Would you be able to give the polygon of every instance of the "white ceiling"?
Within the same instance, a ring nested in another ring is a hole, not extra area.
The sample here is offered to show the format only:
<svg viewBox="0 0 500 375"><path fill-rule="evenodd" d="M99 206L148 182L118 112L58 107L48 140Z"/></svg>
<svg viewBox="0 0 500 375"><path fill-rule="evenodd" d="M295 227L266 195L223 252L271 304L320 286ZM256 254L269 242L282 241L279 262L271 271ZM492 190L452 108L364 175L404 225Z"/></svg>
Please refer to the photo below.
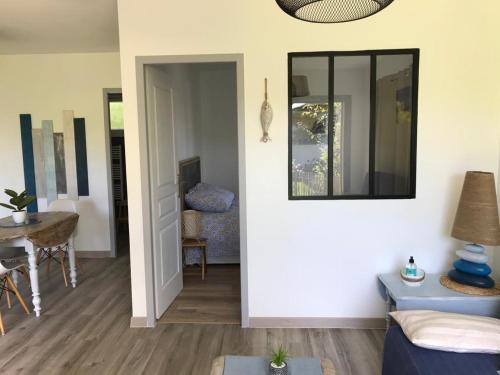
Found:
<svg viewBox="0 0 500 375"><path fill-rule="evenodd" d="M118 27L117 7L116 0L0 0L0 54L62 53L87 52L110 52L119 50Z"/></svg>

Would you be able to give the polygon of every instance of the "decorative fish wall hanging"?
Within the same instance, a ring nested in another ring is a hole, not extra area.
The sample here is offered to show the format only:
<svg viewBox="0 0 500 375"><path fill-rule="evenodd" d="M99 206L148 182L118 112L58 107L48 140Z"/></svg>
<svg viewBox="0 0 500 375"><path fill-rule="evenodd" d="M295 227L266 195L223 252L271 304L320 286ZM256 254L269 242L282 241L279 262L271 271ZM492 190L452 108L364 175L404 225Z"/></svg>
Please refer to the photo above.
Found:
<svg viewBox="0 0 500 375"><path fill-rule="evenodd" d="M272 139L269 136L269 130L273 117L273 111L271 106L268 100L267 78L265 78L265 99L261 107L261 115L260 113L261 126L263 131L263 135L260 141L266 143Z"/></svg>

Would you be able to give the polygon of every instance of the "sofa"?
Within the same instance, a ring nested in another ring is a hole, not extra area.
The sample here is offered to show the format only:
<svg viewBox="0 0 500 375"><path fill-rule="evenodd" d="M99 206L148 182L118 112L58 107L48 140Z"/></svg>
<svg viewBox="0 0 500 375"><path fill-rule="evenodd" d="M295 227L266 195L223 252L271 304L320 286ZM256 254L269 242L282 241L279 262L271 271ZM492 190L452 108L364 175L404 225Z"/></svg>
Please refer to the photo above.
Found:
<svg viewBox="0 0 500 375"><path fill-rule="evenodd" d="M500 375L500 354L458 353L427 349L413 345L407 338L399 325L393 325L386 334L384 346L382 375Z"/></svg>

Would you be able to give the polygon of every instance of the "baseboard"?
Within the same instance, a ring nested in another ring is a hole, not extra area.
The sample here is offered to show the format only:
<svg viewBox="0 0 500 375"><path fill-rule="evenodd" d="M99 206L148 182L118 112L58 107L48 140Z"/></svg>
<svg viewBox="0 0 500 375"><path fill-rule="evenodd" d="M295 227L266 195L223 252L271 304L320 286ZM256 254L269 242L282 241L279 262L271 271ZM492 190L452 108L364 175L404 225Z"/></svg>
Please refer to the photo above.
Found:
<svg viewBox="0 0 500 375"><path fill-rule="evenodd" d="M130 327L133 328L147 328L148 326L148 324L147 317L138 317L132 316L130 320Z"/></svg>
<svg viewBox="0 0 500 375"><path fill-rule="evenodd" d="M76 253L79 258L106 258L111 257L111 251L81 251L77 250Z"/></svg>
<svg viewBox="0 0 500 375"><path fill-rule="evenodd" d="M252 328L342 328L365 329L381 329L385 328L385 318L297 318L263 317L249 317L249 327Z"/></svg>

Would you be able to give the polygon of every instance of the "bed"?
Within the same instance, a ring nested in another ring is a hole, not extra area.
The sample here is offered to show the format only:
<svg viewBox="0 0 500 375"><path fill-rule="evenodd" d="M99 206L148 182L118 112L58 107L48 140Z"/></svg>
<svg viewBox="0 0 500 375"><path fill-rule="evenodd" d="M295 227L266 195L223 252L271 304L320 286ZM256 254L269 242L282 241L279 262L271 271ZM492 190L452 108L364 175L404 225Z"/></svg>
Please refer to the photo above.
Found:
<svg viewBox="0 0 500 375"><path fill-rule="evenodd" d="M239 205L238 200L236 197L229 209L225 212L201 212L202 233L202 237L207 240L207 263L211 264L240 263L239 210ZM181 199L181 210L191 209L184 200L185 195L199 183L201 182L201 166L199 157L179 161L179 195ZM196 249L191 249L186 254L186 264L195 264L200 262L200 252Z"/></svg>
<svg viewBox="0 0 500 375"><path fill-rule="evenodd" d="M382 375L490 375L498 375L497 371L500 370L500 355L488 354L464 353L458 353L427 349L413 345L406 337L399 325L395 325L390 327L386 335L384 347L384 354Z"/></svg>

